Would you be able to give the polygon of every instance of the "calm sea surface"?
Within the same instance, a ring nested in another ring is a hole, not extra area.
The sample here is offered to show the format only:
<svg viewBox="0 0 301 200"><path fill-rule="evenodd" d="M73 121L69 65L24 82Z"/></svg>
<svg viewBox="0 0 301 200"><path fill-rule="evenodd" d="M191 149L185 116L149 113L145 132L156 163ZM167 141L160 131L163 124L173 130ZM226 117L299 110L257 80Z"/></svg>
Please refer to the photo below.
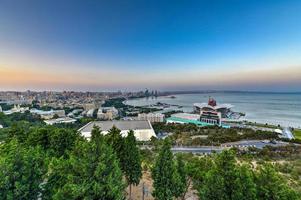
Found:
<svg viewBox="0 0 301 200"><path fill-rule="evenodd" d="M177 98L162 97L154 98L146 98L134 99L126 101L127 104L137 106L144 106L148 105L155 104L159 102L178 105L183 106L181 109L186 112L191 112L193 109L193 103L202 102L207 102L209 95L217 100L217 104L222 103L229 103L234 105L233 111L241 112L246 113L245 119L249 121L261 123L266 123L278 125L279 124L283 126L301 127L301 93L280 93L282 94L276 93L230 93L211 93L193 94L173 95Z"/></svg>

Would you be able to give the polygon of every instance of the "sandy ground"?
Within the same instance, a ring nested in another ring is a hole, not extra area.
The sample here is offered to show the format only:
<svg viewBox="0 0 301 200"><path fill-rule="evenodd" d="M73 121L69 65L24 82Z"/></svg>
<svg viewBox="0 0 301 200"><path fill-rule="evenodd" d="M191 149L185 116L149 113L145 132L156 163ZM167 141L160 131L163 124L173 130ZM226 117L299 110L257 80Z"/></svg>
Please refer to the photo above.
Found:
<svg viewBox="0 0 301 200"><path fill-rule="evenodd" d="M153 190L152 184L153 182L151 176L152 175L148 172L144 172L141 180L138 186L132 186L132 200L142 200L143 188L143 184L147 191L144 197L144 200L154 200L154 199L151 194ZM190 189L189 190L186 196L185 195L185 200L198 200L198 198L194 191ZM129 186L126 191L129 193ZM127 200L129 198L128 194L127 196Z"/></svg>

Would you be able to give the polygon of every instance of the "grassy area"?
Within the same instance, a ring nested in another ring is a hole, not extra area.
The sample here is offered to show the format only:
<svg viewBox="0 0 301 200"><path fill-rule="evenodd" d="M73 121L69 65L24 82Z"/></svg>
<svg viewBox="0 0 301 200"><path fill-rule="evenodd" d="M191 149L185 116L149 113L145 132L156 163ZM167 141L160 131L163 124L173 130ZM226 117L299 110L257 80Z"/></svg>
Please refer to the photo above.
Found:
<svg viewBox="0 0 301 200"><path fill-rule="evenodd" d="M265 124L253 122L247 122L246 125L250 125L264 128L274 128L272 129L280 128L278 126L270 124L265 123L267 124Z"/></svg>
<svg viewBox="0 0 301 200"><path fill-rule="evenodd" d="M296 139L301 139L301 129L297 129L293 131L293 133Z"/></svg>

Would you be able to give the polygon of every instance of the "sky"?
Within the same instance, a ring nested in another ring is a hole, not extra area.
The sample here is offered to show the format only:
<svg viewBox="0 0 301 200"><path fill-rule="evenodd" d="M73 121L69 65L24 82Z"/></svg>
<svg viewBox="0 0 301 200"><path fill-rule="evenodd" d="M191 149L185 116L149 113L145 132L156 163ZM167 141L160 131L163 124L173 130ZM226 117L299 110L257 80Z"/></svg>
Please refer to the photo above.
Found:
<svg viewBox="0 0 301 200"><path fill-rule="evenodd" d="M301 92L301 0L295 0L180 0L78 0L0 0L0 90L64 90L87 91L119 90L128 91L147 88L162 90L234 90L288 92Z"/></svg>

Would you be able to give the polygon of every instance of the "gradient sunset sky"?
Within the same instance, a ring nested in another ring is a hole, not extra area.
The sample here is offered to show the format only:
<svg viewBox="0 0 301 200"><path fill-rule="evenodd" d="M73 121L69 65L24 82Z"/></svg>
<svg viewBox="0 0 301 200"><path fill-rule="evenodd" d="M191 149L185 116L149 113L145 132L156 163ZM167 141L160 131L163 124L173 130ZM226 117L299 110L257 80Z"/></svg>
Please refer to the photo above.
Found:
<svg viewBox="0 0 301 200"><path fill-rule="evenodd" d="M0 90L64 90L91 91L114 90L135 90L147 88L162 90L239 90L288 92L301 91L301 0L200 0L196 1L158 0L94 0L0 0Z"/></svg>

